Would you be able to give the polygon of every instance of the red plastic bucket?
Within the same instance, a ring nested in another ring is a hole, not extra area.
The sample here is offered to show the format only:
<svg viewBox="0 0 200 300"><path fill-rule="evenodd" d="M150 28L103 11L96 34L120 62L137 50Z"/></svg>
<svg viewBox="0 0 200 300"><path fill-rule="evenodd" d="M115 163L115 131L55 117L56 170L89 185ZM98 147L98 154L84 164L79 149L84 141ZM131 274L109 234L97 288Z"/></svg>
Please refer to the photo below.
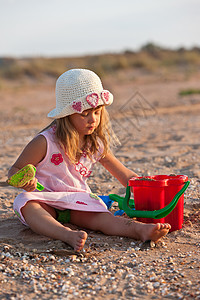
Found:
<svg viewBox="0 0 200 300"><path fill-rule="evenodd" d="M129 186L131 186L134 195L135 209L140 210L152 211L161 209L171 202L176 194L180 191L186 181L188 181L188 177L184 175L175 175L177 176L169 175L155 175L157 176L134 177L129 180ZM144 218L137 218L137 220L146 223L168 223L172 226L170 231L178 230L182 228L183 221L184 203L184 195L182 195L173 211L169 215L164 218L160 219Z"/></svg>
<svg viewBox="0 0 200 300"><path fill-rule="evenodd" d="M181 229L183 224L184 218L184 193L179 199L177 204L173 211L168 215L165 218L165 222L170 224L171 226L171 230L169 231L173 231ZM179 175L175 176L170 176L170 177L167 182L167 186L165 190L165 206L169 204L177 193L181 190L185 182L188 181L188 177L184 175Z"/></svg>

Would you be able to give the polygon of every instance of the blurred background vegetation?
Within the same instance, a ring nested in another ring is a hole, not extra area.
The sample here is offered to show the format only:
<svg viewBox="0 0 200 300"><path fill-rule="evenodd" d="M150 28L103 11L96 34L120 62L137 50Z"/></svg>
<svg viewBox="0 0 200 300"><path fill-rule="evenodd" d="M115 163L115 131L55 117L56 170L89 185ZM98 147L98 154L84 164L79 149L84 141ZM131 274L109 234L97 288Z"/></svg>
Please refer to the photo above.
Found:
<svg viewBox="0 0 200 300"><path fill-rule="evenodd" d="M129 50L127 50L122 53L112 53L74 57L42 58L44 57L30 58L19 58L21 59L6 57L0 57L0 79L12 80L17 80L27 78L38 80L40 80L45 77L51 77L56 78L65 71L72 68L87 68L92 70L102 77L106 76L108 74L113 74L120 70L124 70L141 69L147 72L153 73L159 70L172 70L175 68L180 71L193 73L200 70L200 48L196 47L189 50L182 48L174 50L170 49L165 49L151 43L148 43L136 52Z"/></svg>

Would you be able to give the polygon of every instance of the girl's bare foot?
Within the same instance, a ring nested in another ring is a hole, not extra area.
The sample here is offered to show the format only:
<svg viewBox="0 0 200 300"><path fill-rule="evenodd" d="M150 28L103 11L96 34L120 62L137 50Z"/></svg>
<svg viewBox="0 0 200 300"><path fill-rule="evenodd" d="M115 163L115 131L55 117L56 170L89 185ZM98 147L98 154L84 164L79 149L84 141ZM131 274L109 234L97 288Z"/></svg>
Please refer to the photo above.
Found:
<svg viewBox="0 0 200 300"><path fill-rule="evenodd" d="M81 231L71 230L69 228L65 241L67 243L75 249L73 250L78 252L82 250L85 244L85 242L87 238L87 233L85 231Z"/></svg>
<svg viewBox="0 0 200 300"><path fill-rule="evenodd" d="M142 242L143 241L151 240L155 242L155 243L159 241L159 239L166 235L169 231L171 227L171 225L167 223L158 223L154 224L144 224L146 225L143 229L141 233Z"/></svg>

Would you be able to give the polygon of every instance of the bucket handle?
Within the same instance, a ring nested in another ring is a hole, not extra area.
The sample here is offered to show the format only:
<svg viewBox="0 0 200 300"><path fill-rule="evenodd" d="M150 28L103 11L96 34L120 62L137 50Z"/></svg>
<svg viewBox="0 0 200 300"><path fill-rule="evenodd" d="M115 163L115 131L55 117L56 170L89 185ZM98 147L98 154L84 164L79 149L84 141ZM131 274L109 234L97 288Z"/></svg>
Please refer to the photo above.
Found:
<svg viewBox="0 0 200 300"><path fill-rule="evenodd" d="M123 210L122 204L123 206L124 197L120 196L116 194L109 194L109 199L118 203L118 206L120 210ZM129 199L129 204L128 204L131 209L135 209L135 206L134 199Z"/></svg>
<svg viewBox="0 0 200 300"><path fill-rule="evenodd" d="M125 212L129 217L148 218L158 219L163 218L169 214L175 207L178 202L178 201L181 196L185 191L189 185L191 181L187 181L182 188L175 196L171 202L165 207L159 210L149 211L145 211L135 210L131 209L129 205L129 201L131 193L130 190L130 186L127 186L126 190L126 194L124 200L122 204L122 207Z"/></svg>

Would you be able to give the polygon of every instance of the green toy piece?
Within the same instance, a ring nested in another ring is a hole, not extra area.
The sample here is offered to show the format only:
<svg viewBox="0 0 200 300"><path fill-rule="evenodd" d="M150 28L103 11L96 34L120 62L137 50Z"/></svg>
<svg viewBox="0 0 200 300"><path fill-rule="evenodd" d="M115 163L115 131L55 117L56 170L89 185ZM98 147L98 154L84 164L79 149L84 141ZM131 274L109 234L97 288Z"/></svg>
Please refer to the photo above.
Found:
<svg viewBox="0 0 200 300"><path fill-rule="evenodd" d="M114 201L118 203L118 206L120 210L123 210L123 202L125 198L115 194L109 194L109 198ZM129 204L128 204L131 209L135 209L135 206L134 199L129 199Z"/></svg>
<svg viewBox="0 0 200 300"><path fill-rule="evenodd" d="M15 187L19 188L24 186L27 182L31 180L35 177L36 169L32 164L28 164L16 173L10 177L7 181L8 184ZM38 182L37 183L37 188L40 192L41 191L44 189L44 186Z"/></svg>

